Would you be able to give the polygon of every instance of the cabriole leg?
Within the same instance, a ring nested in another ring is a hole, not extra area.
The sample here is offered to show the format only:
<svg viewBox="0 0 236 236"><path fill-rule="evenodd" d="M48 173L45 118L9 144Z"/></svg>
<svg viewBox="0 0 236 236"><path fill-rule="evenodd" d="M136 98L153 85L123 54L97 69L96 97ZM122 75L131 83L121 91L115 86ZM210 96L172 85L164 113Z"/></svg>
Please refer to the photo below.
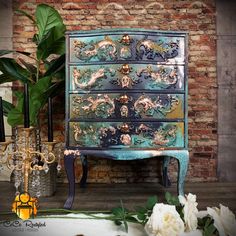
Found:
<svg viewBox="0 0 236 236"><path fill-rule="evenodd" d="M171 185L171 184L168 174L168 166L170 162L170 159L172 159L168 156L164 156L162 167L162 182L164 187L170 187Z"/></svg>
<svg viewBox="0 0 236 236"><path fill-rule="evenodd" d="M85 188L86 186L87 181L88 167L87 155L81 155L80 158L81 158L82 166L82 176L80 182L80 186L81 188Z"/></svg>
<svg viewBox="0 0 236 236"><path fill-rule="evenodd" d="M183 151L179 151L174 155L172 156L175 157L178 161L179 166L178 177L178 194L180 195L184 195L184 183L187 172L189 160L189 152L185 150Z"/></svg>
<svg viewBox="0 0 236 236"><path fill-rule="evenodd" d="M74 154L64 155L64 164L67 175L68 180L69 184L69 192L68 197L64 205L64 208L67 209L71 209L74 200L75 190L75 180L74 165L74 161L76 156Z"/></svg>

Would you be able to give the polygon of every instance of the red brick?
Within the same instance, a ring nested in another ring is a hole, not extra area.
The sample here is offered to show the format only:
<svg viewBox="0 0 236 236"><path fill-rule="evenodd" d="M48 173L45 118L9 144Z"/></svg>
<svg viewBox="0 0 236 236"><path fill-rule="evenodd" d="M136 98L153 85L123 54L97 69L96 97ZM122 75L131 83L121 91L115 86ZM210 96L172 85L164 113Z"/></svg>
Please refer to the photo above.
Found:
<svg viewBox="0 0 236 236"><path fill-rule="evenodd" d="M189 32L189 55L188 59L189 65L188 73L189 83L189 95L188 99L189 107L189 131L190 162L187 180L192 181L199 181L216 180L216 170L217 162L216 158L217 148L217 101L216 94L217 90L216 69L216 37L215 0L204 1L204 5L199 2L194 2L190 0L184 1L168 1L122 0L118 1L110 0L48 0L44 1L40 0L13 0L13 8L16 9L22 7L32 12L36 7L36 3L47 3L53 6L62 13L63 18L68 30L86 30L104 28L137 27L141 27L149 29L170 30L185 30ZM89 182L111 182L144 181L156 181L160 176L160 171L152 166L160 166L160 160L143 160L141 169L138 162L115 162L107 160L99 160L92 158L88 160L90 165ZM32 22L25 17L15 13L13 17L13 47L18 50L25 51L35 51L29 38L33 36L34 32L31 32ZM64 141L64 109L60 109L61 103L55 102L56 109L54 110L60 114L55 115L57 122L55 122L55 135L60 141ZM170 172L171 180L176 182L177 170L177 162L173 161L170 166ZM81 166L79 163L76 168L76 178L78 182L81 175ZM19 85L15 82L14 89L17 89ZM46 130L44 127L42 135L46 135ZM47 119L42 117L45 125Z"/></svg>

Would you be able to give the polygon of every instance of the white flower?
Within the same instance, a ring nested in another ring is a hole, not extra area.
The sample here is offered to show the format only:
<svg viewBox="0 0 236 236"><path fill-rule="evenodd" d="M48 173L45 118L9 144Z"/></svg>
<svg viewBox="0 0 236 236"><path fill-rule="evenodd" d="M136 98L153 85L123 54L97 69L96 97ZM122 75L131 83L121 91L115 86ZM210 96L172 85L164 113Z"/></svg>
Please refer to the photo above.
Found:
<svg viewBox="0 0 236 236"><path fill-rule="evenodd" d="M196 230L198 225L198 221L197 217L198 211L197 207L198 203L196 201L196 195L189 193L186 197L179 195L178 199L179 197L180 204L184 206L183 210L184 216L184 218L186 229L187 232Z"/></svg>
<svg viewBox="0 0 236 236"><path fill-rule="evenodd" d="M176 210L175 206L163 204L164 203L159 203L154 206L152 214L149 219L145 226L146 233L150 236L178 236L182 233L184 232L184 224L180 216Z"/></svg>
<svg viewBox="0 0 236 236"><path fill-rule="evenodd" d="M236 222L235 215L229 209L229 208L224 206L220 204L220 209L215 207L213 208L208 207L207 209L207 213L212 217L214 221L214 225L218 231L220 236L235 236L236 234Z"/></svg>

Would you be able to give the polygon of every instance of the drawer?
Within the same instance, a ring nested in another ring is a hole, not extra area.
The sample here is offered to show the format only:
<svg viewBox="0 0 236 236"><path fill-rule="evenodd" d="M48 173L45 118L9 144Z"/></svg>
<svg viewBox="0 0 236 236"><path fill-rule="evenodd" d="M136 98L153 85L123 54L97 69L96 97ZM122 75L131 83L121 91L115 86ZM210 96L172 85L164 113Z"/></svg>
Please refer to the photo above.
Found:
<svg viewBox="0 0 236 236"><path fill-rule="evenodd" d="M144 148L148 149L163 148L184 148L184 123L182 122L124 122L69 122L69 146L77 147L82 149L83 148L131 148L140 149Z"/></svg>
<svg viewBox="0 0 236 236"><path fill-rule="evenodd" d="M103 62L110 62L126 60L133 61L162 62L179 63L183 63L185 58L184 51L184 37L178 36L159 35L154 33L147 35L136 33L138 34L133 33L129 34L125 32L121 34L96 34L84 36L82 35L74 35L69 38L69 48L70 56L69 58L70 62L80 63Z"/></svg>
<svg viewBox="0 0 236 236"><path fill-rule="evenodd" d="M113 119L184 119L184 94L163 94L147 93L143 94L139 93L106 93L102 94L90 93L88 94L70 94L70 118L73 119L95 119L93 118L102 119L110 118Z"/></svg>
<svg viewBox="0 0 236 236"><path fill-rule="evenodd" d="M184 90L185 83L184 80L184 66L163 65L145 64L113 64L109 65L84 65L70 66L69 71L70 80L68 88L69 86L70 91L88 91L92 90L96 91L107 90L172 90L179 91Z"/></svg>

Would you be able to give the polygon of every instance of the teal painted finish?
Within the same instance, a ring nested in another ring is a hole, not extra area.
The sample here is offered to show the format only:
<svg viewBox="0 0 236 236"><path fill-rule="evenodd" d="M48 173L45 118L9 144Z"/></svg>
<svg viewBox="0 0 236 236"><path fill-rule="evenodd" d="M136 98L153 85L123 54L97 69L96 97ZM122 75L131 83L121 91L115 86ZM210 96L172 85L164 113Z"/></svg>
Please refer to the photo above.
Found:
<svg viewBox="0 0 236 236"><path fill-rule="evenodd" d="M145 148L149 149L168 148L184 148L184 123L182 122L131 122L124 123L120 122L70 122L70 146L74 146L80 148L91 148L89 147L97 148L134 148L138 149Z"/></svg>
<svg viewBox="0 0 236 236"><path fill-rule="evenodd" d="M133 120L148 119L184 119L184 94L162 94L148 93L143 94L137 93L127 95L127 93L106 93L102 94L94 93L87 94L70 94L70 102L70 118L74 120L95 119L103 118L118 119L126 120L129 119ZM123 99L125 95L127 97L127 101Z"/></svg>
<svg viewBox="0 0 236 236"><path fill-rule="evenodd" d="M70 195L65 206L71 206L74 192L72 167L73 159L80 154L83 161L83 170L86 162L86 155L93 156L98 158L102 157L117 160L129 160L164 156L163 168L167 169L170 158L175 158L179 161L178 194L184 194L184 181L187 170L189 158L188 150L187 101L188 94L187 71L187 32L173 32L139 29L110 29L108 30L84 31L67 32L66 87L66 148L69 152L65 157L67 172L70 185Z"/></svg>
<svg viewBox="0 0 236 236"><path fill-rule="evenodd" d="M129 73L125 74L122 73L121 69L124 64L117 64L89 65L72 65L69 67L70 79L70 85L69 87L70 91L89 91L98 90L102 91L107 90L142 90L140 89L149 90L163 90L163 89L184 91L184 65L168 65L146 64L133 64L129 63L130 71ZM130 77L127 83L125 83L125 78Z"/></svg>
<svg viewBox="0 0 236 236"><path fill-rule="evenodd" d="M93 38L80 36L79 38L75 37L71 37L69 42L70 46L70 61L73 62L85 63L102 62L112 62L126 60L133 61L137 60L148 61L153 61L153 60L161 62L171 59L175 58L179 62L183 62L184 58L184 51L181 51L184 39L181 37L166 36L154 35L150 34L148 35L128 34L129 38L126 37L127 34L122 34L118 35L110 33L104 33L103 35L99 34L93 36Z"/></svg>

